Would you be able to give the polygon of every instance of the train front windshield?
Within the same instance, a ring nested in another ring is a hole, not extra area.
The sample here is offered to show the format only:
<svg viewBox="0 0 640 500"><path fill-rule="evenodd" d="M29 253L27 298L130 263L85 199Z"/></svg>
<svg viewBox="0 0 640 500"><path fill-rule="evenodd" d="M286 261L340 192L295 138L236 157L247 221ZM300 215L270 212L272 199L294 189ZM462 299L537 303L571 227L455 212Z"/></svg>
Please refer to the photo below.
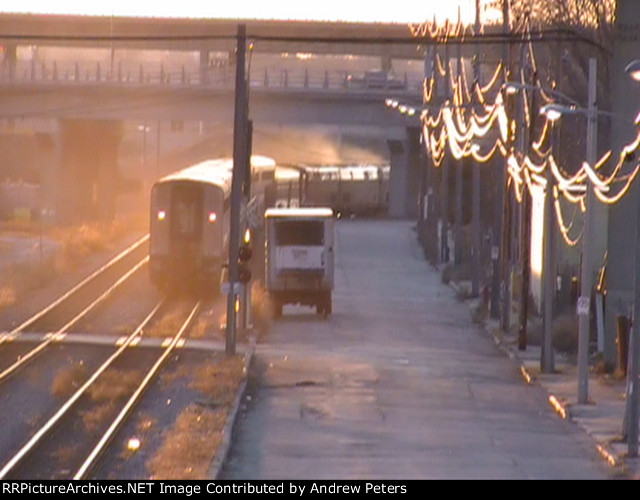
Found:
<svg viewBox="0 0 640 500"><path fill-rule="evenodd" d="M184 184L180 185L176 185L172 192L171 202L172 206L171 228L171 232L173 236L182 240L196 240L200 239L201 233L203 203L202 194L202 187L195 185Z"/></svg>

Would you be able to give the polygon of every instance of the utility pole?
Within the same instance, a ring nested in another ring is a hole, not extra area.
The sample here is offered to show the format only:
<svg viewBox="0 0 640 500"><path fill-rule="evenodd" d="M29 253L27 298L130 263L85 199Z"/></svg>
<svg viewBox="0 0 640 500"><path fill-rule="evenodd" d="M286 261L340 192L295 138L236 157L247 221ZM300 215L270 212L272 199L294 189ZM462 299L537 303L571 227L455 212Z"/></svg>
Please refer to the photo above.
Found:
<svg viewBox="0 0 640 500"><path fill-rule="evenodd" d="M449 186L450 164L449 156L447 155L445 150L441 166L442 170L441 179L441 215L442 219L441 230L441 254L440 261L445 264L449 262L449 245L448 241L449 221ZM448 44L445 44L445 60L446 64L444 80L444 99L450 99L450 64L448 48Z"/></svg>
<svg viewBox="0 0 640 500"><path fill-rule="evenodd" d="M546 183L544 203L543 259L542 269L543 277L543 333L541 355L541 371L544 373L550 373L554 371L554 358L552 334L553 301L554 293L554 286L553 259L555 241L553 235L554 224L553 223L553 175L549 165L546 166Z"/></svg>
<svg viewBox="0 0 640 500"><path fill-rule="evenodd" d="M236 304L240 290L239 281L238 265L240 237L240 217L244 180L246 170L247 138L248 126L247 121L248 113L245 71L246 25L239 25L237 33L236 66L235 97L234 128L233 157L233 169L230 214L229 260L228 264L229 280L229 287L227 309L226 336L225 351L228 356L235 356L236 340Z"/></svg>
<svg viewBox="0 0 640 500"><path fill-rule="evenodd" d="M530 283L530 253L531 223L531 196L527 187L523 188L523 194L521 206L521 246L520 250L521 254L521 280L520 301L519 322L518 345L519 350L525 350L527 343L528 311ZM528 128L527 132L528 134L525 156L529 153L534 134L533 133L536 118L534 110L536 109L536 92L534 91L532 95ZM537 72L534 70L533 79L534 85L538 84Z"/></svg>
<svg viewBox="0 0 640 500"><path fill-rule="evenodd" d="M588 404L588 381L589 371L588 367L589 357L590 321L593 258L594 248L591 240L594 228L595 204L596 200L592 184L587 175L586 188L586 208L583 235L582 263L581 272L580 295L577 306L579 331L578 338L578 404ZM597 152L596 137L597 118L596 99L596 74L597 70L596 59L592 57L589 61L588 86L588 97L587 154L587 162L592 169L595 165Z"/></svg>
<svg viewBox="0 0 640 500"><path fill-rule="evenodd" d="M471 165L472 171L472 239L472 265L471 296L478 297L480 290L480 265L481 243L480 192L480 163L473 160ZM479 44L476 44L476 49L474 65L474 86L480 87L480 53ZM480 33L480 11L479 0L476 0L476 15L475 24L476 34Z"/></svg>
<svg viewBox="0 0 640 500"><path fill-rule="evenodd" d="M462 200L462 191L464 159L455 162L455 197L456 195L455 204L454 237L454 263L457 268L462 262L462 211L463 207ZM461 43L457 44L457 74L456 76L457 86L456 92L460 93L460 88L462 84L462 62Z"/></svg>
<svg viewBox="0 0 640 500"><path fill-rule="evenodd" d="M510 256L511 241L512 235L510 228L513 206L511 202L513 195L509 189L507 170L508 170L508 158L504 157L504 165L498 165L498 174L497 178L502 194L501 207L501 214L497 216L501 219L496 224L496 231L494 235L494 247L498 248L499 261L494 261L492 288L492 299L491 318L500 317L501 330L506 331L510 328L511 291L510 280L511 275ZM510 16L508 0L503 0L503 35L505 40L509 39L510 29ZM510 46L505 43L502 46L502 60L506 67L506 80L510 78L511 73ZM508 144L511 145L511 130L508 128ZM499 299L501 308L497 308Z"/></svg>
<svg viewBox="0 0 640 500"><path fill-rule="evenodd" d="M428 241L429 251L434 266L438 266L441 262L441 256L438 241L439 237L438 230L438 223L440 207L439 198L441 195L437 187L437 172L433 159L430 154L429 136L422 134L423 143L424 167L426 172L427 200L427 227L426 236ZM436 45L428 48L425 57L425 76L436 84Z"/></svg>
<svg viewBox="0 0 640 500"><path fill-rule="evenodd" d="M640 410L639 406L640 400L640 389L639 385L640 369L639 363L640 343L640 259L640 215L640 184L636 188L636 239L635 254L636 258L635 269L633 315L632 319L629 343L629 360L627 384L627 405L626 412L628 419L626 426L628 457L638 457L638 437L639 431L638 426L640 418Z"/></svg>

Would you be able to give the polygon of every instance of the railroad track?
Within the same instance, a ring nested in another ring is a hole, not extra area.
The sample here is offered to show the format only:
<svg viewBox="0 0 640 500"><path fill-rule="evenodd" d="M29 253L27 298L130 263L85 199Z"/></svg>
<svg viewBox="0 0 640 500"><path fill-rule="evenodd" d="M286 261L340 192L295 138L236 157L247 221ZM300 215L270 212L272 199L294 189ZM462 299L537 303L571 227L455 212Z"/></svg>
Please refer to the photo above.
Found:
<svg viewBox="0 0 640 500"><path fill-rule="evenodd" d="M185 320L172 337L164 341L159 353L155 349L140 356L140 349L131 348L138 341L152 321L156 321L163 307L163 302L157 304L138 326L121 344L60 407L47 421L42 424L24 444L4 465L0 471L0 479L85 479L110 442L116 432L142 397L145 391L159 373L164 363L185 337L185 333L194 322L202 302L197 301L190 309ZM108 419L103 418L100 424L100 432L92 431L83 439L77 431L81 426L88 407L92 406L90 392L117 362L122 366L147 365L143 371L137 370L136 383L132 385L125 403L116 408L112 407ZM52 437L54 433L64 436L75 436L74 451L68 453L63 460L50 449L59 445L60 440Z"/></svg>
<svg viewBox="0 0 640 500"><path fill-rule="evenodd" d="M14 363L0 369L0 383L13 374L54 343L61 341L70 330L93 310L108 299L113 293L148 262L147 242L150 236L146 235L131 245L50 304L26 320L9 332L0 334L0 346L14 341L28 332L42 332L41 340L28 350L17 352Z"/></svg>
<svg viewBox="0 0 640 500"><path fill-rule="evenodd" d="M0 479L78 479L87 477L101 457L115 455L112 451L106 452L117 432L130 417L146 390L153 383L168 359L204 361L210 367L212 350L224 351L206 343L204 349L188 350L189 354L172 354L178 347L182 347L190 327L203 309L212 315L222 311L220 303L212 298L203 303L195 299L163 299L154 305L146 299L148 309L137 307L134 315L145 318L135 326L127 326L127 334L105 335L77 334L89 316L95 321L96 307L109 303L106 312L117 310L117 300L126 300L127 295L115 292L148 262L147 237L143 237L59 298L9 332L0 334L0 350L5 366L0 366L0 399L3 409L0 413L0 425L5 433L0 448ZM114 386L114 378L126 379L125 387L106 404L94 396L101 388ZM65 382L64 395L56 394L53 388L58 374L82 366L82 375ZM155 326L168 316L172 331L165 326L154 330ZM113 326L108 319L102 320L108 331ZM184 319L178 328L176 315L182 315ZM91 418L91 428L87 427L87 415L97 415ZM170 363L173 370L180 364ZM192 372L193 364L184 370Z"/></svg>

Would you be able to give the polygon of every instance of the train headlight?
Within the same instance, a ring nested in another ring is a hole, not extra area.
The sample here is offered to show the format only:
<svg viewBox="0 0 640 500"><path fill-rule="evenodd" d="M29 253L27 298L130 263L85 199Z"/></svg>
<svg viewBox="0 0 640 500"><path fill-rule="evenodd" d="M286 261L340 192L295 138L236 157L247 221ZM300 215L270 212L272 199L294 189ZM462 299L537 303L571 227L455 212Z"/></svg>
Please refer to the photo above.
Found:
<svg viewBox="0 0 640 500"><path fill-rule="evenodd" d="M163 210L159 210L157 214L157 217L158 221L162 221L165 220L166 216L166 212Z"/></svg>
<svg viewBox="0 0 640 500"><path fill-rule="evenodd" d="M217 219L217 214L214 212L210 212L208 218L208 219L210 223L214 223Z"/></svg>

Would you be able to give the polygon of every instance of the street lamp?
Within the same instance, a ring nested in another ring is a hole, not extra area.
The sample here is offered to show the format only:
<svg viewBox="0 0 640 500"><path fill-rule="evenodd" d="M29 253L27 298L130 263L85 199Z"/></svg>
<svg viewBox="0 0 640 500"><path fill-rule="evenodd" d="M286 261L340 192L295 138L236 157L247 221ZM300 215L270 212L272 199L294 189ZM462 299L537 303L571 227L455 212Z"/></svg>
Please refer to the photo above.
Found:
<svg viewBox="0 0 640 500"><path fill-rule="evenodd" d="M578 404L588 404L588 372L590 312L590 299L592 284L592 270L595 252L591 240L594 228L594 212L595 196L590 178L587 175L586 184L586 207L583 234L580 295L577 305L578 323ZM583 108L573 105L568 107L558 104L549 104L542 107L540 113L545 115L552 120L558 120L562 114L582 114L588 117L586 160L589 166L594 167L596 161L597 147L596 129L597 125L596 92L596 59L592 57L589 61L588 90L588 108Z"/></svg>
<svg viewBox="0 0 640 500"><path fill-rule="evenodd" d="M629 365L627 397L628 413L627 435L628 455L632 457L638 457L638 423L640 418L639 411L640 394L637 387L640 373L638 354L640 347L640 334L636 322L640 323L640 204L640 193L637 192L636 227L635 268L634 291L633 317L629 347L631 356ZM640 82L640 60L635 60L626 65L625 72L630 75L633 80ZM635 121L638 125L639 114Z"/></svg>
<svg viewBox="0 0 640 500"><path fill-rule="evenodd" d="M553 252L553 243L551 237L551 217L553 208L551 199L552 189L552 175L547 171L543 214L544 212L544 225L543 234L544 242L542 263L543 295L544 306L543 315L543 339L541 355L541 368L543 372L552 372L554 368L553 345L551 322L552 323L552 298L554 281L550 268L551 256ZM521 213L521 225L522 279L520 305L520 323L518 339L519 347L523 351L526 347L526 332L529 286L530 261L529 256L531 251L529 247L530 231L529 225L530 219L531 200L524 198ZM512 95L522 90L530 90L535 93L550 95L570 103L573 108L577 104L575 100L556 90L543 88L538 85L532 85L519 82L505 82L502 87L506 93ZM524 138L521 134L520 150L525 153ZM526 153L528 153L531 136L531 130L529 130L529 138ZM552 118L559 118L558 111ZM530 122L530 129L534 122Z"/></svg>
<svg viewBox="0 0 640 500"><path fill-rule="evenodd" d="M636 59L627 64L625 68L625 72L630 75L631 78L636 81L640 82L640 59Z"/></svg>
<svg viewBox="0 0 640 500"><path fill-rule="evenodd" d="M578 102L569 96L561 92L554 89L543 88L539 86L535 85L512 81L508 81L503 84L503 88L507 94L511 95L515 94L521 90L529 90L543 93L558 98L571 104L577 107Z"/></svg>

